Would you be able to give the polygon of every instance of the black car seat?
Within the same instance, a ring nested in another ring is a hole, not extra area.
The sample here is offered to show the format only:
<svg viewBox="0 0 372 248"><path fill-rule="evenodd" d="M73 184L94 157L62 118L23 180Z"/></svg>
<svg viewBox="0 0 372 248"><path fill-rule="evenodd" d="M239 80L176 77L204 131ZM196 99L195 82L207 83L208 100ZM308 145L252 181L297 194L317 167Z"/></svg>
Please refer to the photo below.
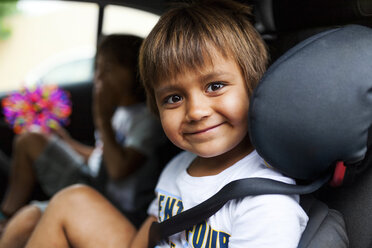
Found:
<svg viewBox="0 0 372 248"><path fill-rule="evenodd" d="M372 157L370 146L370 139L372 119L372 29L354 24L340 28L329 30L306 39L280 57L268 70L251 99L250 114L250 127L251 139L259 154L273 167L305 184L316 179L322 174L333 174L332 187L328 184L314 194L329 206L340 211L344 217L351 248L372 248L372 171L369 167ZM318 247L338 247L325 245L320 243Z"/></svg>

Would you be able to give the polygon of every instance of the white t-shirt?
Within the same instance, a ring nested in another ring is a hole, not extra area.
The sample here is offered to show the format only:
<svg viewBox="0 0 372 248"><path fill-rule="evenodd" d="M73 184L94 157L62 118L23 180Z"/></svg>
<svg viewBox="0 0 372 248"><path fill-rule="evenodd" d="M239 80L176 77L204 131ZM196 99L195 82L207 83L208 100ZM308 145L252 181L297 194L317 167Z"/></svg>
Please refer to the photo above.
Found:
<svg viewBox="0 0 372 248"><path fill-rule="evenodd" d="M299 199L298 195L260 195L230 201L204 223L197 225L191 230L171 236L168 244L163 244L158 247L172 247L182 248L186 247L231 248L272 248L293 248L297 247L300 237L306 226L308 217L298 203ZM188 152L184 152L175 157L167 166L162 173L156 188L157 199L153 201L148 210L148 214L157 217L160 222L174 215L201 203L216 193L225 185L234 180L252 177L270 178L275 180L295 184L294 180L284 176L278 172L266 166L264 160L254 151L235 164L217 175L201 177L192 177L186 171L196 155Z"/></svg>

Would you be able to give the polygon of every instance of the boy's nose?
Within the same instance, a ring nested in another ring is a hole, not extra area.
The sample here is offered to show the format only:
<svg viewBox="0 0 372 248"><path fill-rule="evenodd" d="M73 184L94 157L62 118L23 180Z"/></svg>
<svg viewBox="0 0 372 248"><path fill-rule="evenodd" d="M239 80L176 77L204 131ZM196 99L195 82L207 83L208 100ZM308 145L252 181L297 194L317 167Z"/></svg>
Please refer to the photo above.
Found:
<svg viewBox="0 0 372 248"><path fill-rule="evenodd" d="M206 97L200 96L196 97L193 97L187 100L186 120L190 122L191 121L198 121L203 119L211 115L211 108L208 100L204 98Z"/></svg>

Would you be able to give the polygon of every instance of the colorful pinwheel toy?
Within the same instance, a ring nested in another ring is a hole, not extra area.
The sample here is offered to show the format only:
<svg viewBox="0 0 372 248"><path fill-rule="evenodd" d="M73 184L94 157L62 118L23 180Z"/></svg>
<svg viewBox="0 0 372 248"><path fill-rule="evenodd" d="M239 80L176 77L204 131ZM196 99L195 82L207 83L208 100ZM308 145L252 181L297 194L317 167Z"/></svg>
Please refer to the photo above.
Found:
<svg viewBox="0 0 372 248"><path fill-rule="evenodd" d="M67 124L69 115L71 114L71 103L68 92L66 92L60 89L55 85L39 85L29 88L24 87L19 92L15 92L3 99L2 103L4 116L7 123L8 123L12 126L15 133L21 133L25 131L29 131L34 128L38 128L43 132L49 132L51 128L55 128L59 125L63 125Z"/></svg>

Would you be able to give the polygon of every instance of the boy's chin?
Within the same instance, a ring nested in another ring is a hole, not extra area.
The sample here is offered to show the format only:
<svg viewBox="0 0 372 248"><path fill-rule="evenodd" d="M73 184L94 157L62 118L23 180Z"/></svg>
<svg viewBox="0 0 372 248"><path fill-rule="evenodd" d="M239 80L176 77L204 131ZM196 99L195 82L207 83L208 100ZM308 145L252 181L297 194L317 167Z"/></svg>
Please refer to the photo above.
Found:
<svg viewBox="0 0 372 248"><path fill-rule="evenodd" d="M233 159L234 157L241 158L250 153L253 149L253 148L250 143L250 142L245 139L242 139L244 140L237 144L235 143L216 143L214 144L212 143L200 145L193 147L193 149L188 151L193 153L202 158L217 158L222 156L223 157L229 157Z"/></svg>
<svg viewBox="0 0 372 248"><path fill-rule="evenodd" d="M217 157L224 154L229 150L231 149L223 149L216 147L208 146L203 149L199 148L198 150L192 151L190 152L192 152L198 156L202 158L212 158Z"/></svg>

